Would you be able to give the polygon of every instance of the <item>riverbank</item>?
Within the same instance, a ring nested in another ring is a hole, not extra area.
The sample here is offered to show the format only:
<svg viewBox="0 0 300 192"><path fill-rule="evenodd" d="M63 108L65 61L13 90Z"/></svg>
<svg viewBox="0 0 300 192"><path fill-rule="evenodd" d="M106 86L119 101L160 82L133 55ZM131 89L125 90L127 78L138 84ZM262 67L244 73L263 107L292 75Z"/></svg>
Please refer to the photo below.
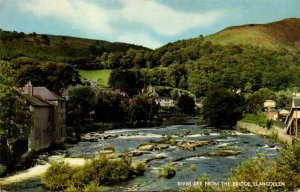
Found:
<svg viewBox="0 0 300 192"><path fill-rule="evenodd" d="M293 138L290 136L286 134L286 130L284 129L273 125L270 129L265 128L260 126L256 124L240 121L238 121L236 125L237 128L244 129L249 131L252 133L263 136L278 140L279 141L290 146L292 145Z"/></svg>
<svg viewBox="0 0 300 192"><path fill-rule="evenodd" d="M46 172L46 170L50 167L51 163L47 163L43 165L38 165L28 169L20 172L13 175L2 178L0 178L0 186L10 185L16 183L21 182L32 179L39 178L42 174ZM86 161L84 158L60 158L56 160L53 161L62 161L69 164L69 165L76 166L84 165Z"/></svg>

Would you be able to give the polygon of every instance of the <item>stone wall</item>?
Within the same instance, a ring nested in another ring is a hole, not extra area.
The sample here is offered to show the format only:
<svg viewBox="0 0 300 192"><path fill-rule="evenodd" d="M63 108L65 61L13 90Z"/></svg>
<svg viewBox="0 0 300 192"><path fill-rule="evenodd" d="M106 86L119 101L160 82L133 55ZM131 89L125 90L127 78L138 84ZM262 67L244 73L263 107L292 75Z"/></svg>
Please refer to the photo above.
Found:
<svg viewBox="0 0 300 192"><path fill-rule="evenodd" d="M277 135L277 137L276 139L280 141L289 145L293 145L292 144L293 137L290 136L286 134L286 129L281 128L273 125L271 129L264 128L256 124L254 124L246 122L238 121L236 127L243 129L245 129L255 134L273 138L273 137Z"/></svg>
<svg viewBox="0 0 300 192"><path fill-rule="evenodd" d="M28 147L28 151L36 151L47 148L51 145L52 141L52 131L53 127L52 126L53 116L53 112L52 107L35 107L33 117L33 125L31 128L31 132L30 134Z"/></svg>

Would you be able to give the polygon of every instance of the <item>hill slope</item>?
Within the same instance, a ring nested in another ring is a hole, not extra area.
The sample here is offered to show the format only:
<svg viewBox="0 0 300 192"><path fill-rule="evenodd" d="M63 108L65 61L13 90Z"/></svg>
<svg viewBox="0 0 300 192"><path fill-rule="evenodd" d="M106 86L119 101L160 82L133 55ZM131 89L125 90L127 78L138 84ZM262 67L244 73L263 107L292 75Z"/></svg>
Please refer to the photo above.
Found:
<svg viewBox="0 0 300 192"><path fill-rule="evenodd" d="M150 49L144 47L126 43L115 42L113 43L108 41L87 39L65 36L60 36L40 34L33 33L29 34L25 34L22 32L16 32L4 31L0 29L0 59L9 60L22 56L34 58L42 60L47 60L63 62L67 62L76 65L86 62L100 56L105 52L115 52L126 51L131 48L135 49L150 50Z"/></svg>
<svg viewBox="0 0 300 192"><path fill-rule="evenodd" d="M271 48L282 47L295 49L300 48L300 18L291 18L266 24L252 24L237 26L229 27L219 32L209 36L205 38L211 41L214 43L218 43L222 45L231 44L250 44L256 46L262 46Z"/></svg>

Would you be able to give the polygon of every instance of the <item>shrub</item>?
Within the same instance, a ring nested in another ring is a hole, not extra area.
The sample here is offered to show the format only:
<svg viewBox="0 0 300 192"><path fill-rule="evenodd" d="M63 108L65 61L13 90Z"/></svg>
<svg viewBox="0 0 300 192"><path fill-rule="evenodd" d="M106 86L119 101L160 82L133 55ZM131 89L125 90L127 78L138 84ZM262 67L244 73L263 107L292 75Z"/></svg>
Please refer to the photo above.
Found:
<svg viewBox="0 0 300 192"><path fill-rule="evenodd" d="M272 127L273 123L273 121L268 119L267 118L266 124L266 128L269 129Z"/></svg>
<svg viewBox="0 0 300 192"><path fill-rule="evenodd" d="M176 171L171 164L169 164L165 166L159 174L158 172L158 177L160 177L169 178L169 179L175 176L176 175Z"/></svg>
<svg viewBox="0 0 300 192"><path fill-rule="evenodd" d="M133 167L133 173L136 175L143 175L146 170L146 166L147 166L145 162L143 161L138 161L140 162L136 162L132 167Z"/></svg>
<svg viewBox="0 0 300 192"><path fill-rule="evenodd" d="M145 170L146 165L142 162L132 165L132 161L124 158L120 159L108 160L105 155L100 155L88 161L87 161L85 165L78 167L71 167L65 163L56 163L50 166L46 172L42 177L42 182L44 183L45 187L51 190L56 190L79 191L83 190L90 191L95 191L100 190L99 185L110 183L112 182L123 181L135 175L141 175ZM102 187L101 190L105 190Z"/></svg>
<svg viewBox="0 0 300 192"><path fill-rule="evenodd" d="M0 177L6 173L7 169L7 167L1 164L0 165Z"/></svg>
<svg viewBox="0 0 300 192"><path fill-rule="evenodd" d="M191 172L192 171L196 171L197 170L197 166L194 164L193 163L190 167Z"/></svg>
<svg viewBox="0 0 300 192"><path fill-rule="evenodd" d="M131 163L130 161L125 159L115 160L109 160L104 156L106 155L101 155L86 163L74 176L73 178L74 182L80 184L79 188L83 186L81 185L86 185L90 183L92 181L102 184L112 182L125 180L129 178L130 177Z"/></svg>
<svg viewBox="0 0 300 192"><path fill-rule="evenodd" d="M103 192L108 190L108 188L100 186L95 182L90 182L89 184L84 187L83 192Z"/></svg>
<svg viewBox="0 0 300 192"><path fill-rule="evenodd" d="M44 183L45 187L51 190L61 190L65 189L70 186L72 185L71 180L72 176L75 172L75 168L72 168L70 165L63 162L59 162L61 163L56 163L52 164L42 176L42 182Z"/></svg>
<svg viewBox="0 0 300 192"><path fill-rule="evenodd" d="M14 162L13 155L12 151L7 146L3 145L0 144L0 164L2 164L7 167L9 168L12 167Z"/></svg>

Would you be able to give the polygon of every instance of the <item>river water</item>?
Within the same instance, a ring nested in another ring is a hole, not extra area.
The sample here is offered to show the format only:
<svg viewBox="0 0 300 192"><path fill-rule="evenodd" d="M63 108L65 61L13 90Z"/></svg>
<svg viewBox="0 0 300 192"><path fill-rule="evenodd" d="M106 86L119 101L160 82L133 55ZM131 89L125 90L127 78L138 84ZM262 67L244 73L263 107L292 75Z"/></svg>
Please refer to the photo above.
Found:
<svg viewBox="0 0 300 192"><path fill-rule="evenodd" d="M103 140L99 140L96 142L80 142L71 146L64 152L68 157L75 158L88 158L93 157L98 154L101 150L110 145L114 146L116 152L134 151L140 143L157 142L164 140L164 135L173 135L178 140L213 140L218 144L199 147L194 151L185 150L174 146L163 150L150 152L131 159L135 160L142 160L157 155L165 155L166 159L154 160L148 163L148 168L144 175L132 179L128 181L109 186L114 191L175 191L181 188L179 182L192 182L196 180L199 175L207 174L213 181L218 182L225 181L230 175L232 170L248 158L255 157L258 152L263 152L267 158L274 158L279 155L278 148L281 147L279 143L256 135L238 130L222 130L210 128L204 126L193 124L175 125L164 127L132 129L122 129L107 131L105 133L118 136L119 137ZM46 191L42 186L39 178L28 180L3 187L3 189L10 191ZM242 153L238 155L222 157L220 156L208 157L202 154L209 152L215 151L225 146L234 148ZM172 179L158 178L157 173L162 167L171 162L176 162L176 175ZM190 168L193 163L197 170L193 171Z"/></svg>

